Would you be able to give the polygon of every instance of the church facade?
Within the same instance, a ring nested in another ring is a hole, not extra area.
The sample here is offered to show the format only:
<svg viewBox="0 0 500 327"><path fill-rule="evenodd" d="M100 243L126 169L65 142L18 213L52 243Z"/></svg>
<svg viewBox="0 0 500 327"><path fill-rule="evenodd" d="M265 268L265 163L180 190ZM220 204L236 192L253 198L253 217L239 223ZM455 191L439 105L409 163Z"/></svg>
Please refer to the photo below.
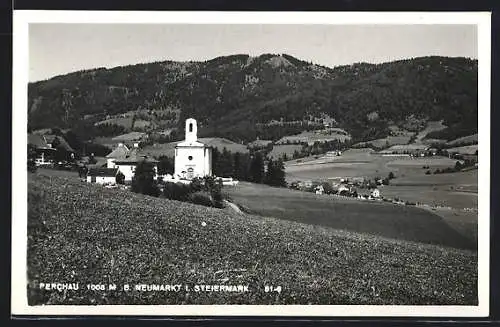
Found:
<svg viewBox="0 0 500 327"><path fill-rule="evenodd" d="M175 148L175 159L174 174L178 177L190 180L196 177L212 176L212 148L198 141L197 136L197 124L195 119L190 118L185 121L185 140L177 144Z"/></svg>

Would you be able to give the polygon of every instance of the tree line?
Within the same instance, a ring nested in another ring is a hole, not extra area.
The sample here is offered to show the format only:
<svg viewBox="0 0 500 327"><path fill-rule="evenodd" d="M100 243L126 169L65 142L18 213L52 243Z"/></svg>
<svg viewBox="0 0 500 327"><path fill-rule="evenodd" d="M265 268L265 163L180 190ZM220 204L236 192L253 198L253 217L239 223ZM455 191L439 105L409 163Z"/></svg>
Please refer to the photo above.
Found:
<svg viewBox="0 0 500 327"><path fill-rule="evenodd" d="M216 148L212 148L212 172L214 176L225 177L231 177L240 181L246 181L256 183L262 183L274 186L286 186L284 166L283 160L279 159L275 160L266 156L263 151L253 151L249 153L231 152L224 147L221 152ZM160 175L173 174L174 170L174 158L166 156L161 156L157 158L159 162L158 167L158 172Z"/></svg>

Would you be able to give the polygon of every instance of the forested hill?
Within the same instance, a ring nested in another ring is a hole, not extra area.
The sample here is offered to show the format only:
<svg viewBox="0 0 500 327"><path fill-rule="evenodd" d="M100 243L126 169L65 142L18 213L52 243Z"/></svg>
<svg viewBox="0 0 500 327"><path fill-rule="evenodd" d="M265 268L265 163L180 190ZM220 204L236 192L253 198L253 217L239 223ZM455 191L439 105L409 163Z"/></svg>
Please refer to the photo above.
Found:
<svg viewBox="0 0 500 327"><path fill-rule="evenodd" d="M411 126L410 122L424 122L428 120L443 120L449 128L447 132L465 135L477 132L477 60L463 58L425 57L379 64L363 63L330 68L303 61L288 55L265 54L260 56L236 55L216 58L205 62L158 62L106 69L102 68L72 73L29 84L29 124L31 128L70 128L80 134L92 133L95 124L104 121L112 125L118 122L115 118L133 117L131 126L124 126L124 130L157 130L181 126L183 118L194 117L200 122L202 136L222 136L237 141L250 141L266 132L266 128L276 129L268 123L277 120L282 127L306 128L304 122L320 122L327 116L335 126L346 129L357 140L366 140L388 135L388 126L395 125L418 129L422 124ZM143 123L134 125L135 120Z"/></svg>

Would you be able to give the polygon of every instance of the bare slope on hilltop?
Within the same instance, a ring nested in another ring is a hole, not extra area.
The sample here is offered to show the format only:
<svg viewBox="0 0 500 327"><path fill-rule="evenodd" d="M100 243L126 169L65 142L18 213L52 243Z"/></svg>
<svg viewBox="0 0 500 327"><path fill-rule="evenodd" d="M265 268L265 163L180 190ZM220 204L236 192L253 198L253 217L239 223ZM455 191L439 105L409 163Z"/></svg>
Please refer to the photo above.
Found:
<svg viewBox="0 0 500 327"><path fill-rule="evenodd" d="M28 266L28 292L30 304L273 304L477 304L477 254L470 251L397 241L282 220L238 214L234 212L144 196L120 190L111 190L65 178L29 175ZM249 286L249 293L195 292L89 291L84 287L87 282L99 283L134 284L241 284ZM39 282L80 282L80 290L63 292L39 290ZM282 293L264 293L264 285L282 285Z"/></svg>

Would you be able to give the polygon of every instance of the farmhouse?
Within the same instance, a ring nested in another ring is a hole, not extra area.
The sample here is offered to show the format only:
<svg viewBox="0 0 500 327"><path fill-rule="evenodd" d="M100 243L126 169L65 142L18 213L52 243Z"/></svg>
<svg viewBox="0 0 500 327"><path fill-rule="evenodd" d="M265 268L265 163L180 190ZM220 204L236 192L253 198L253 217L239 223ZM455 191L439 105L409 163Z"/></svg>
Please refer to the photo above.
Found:
<svg viewBox="0 0 500 327"><path fill-rule="evenodd" d="M380 198L380 193L379 189L376 188L371 191L371 195L372 197L377 199Z"/></svg>
<svg viewBox="0 0 500 327"><path fill-rule="evenodd" d="M118 159L122 159L126 157L129 154L130 150L125 144L121 143L119 143L117 147L110 153L106 156L107 162L107 168L115 168L115 161Z"/></svg>
<svg viewBox="0 0 500 327"><path fill-rule="evenodd" d="M138 144L134 144L134 147L130 149L124 144L120 143L111 153L106 156L107 162L106 166L109 169L117 168L125 177L125 182L130 182L135 174L135 170L137 165L141 162L151 163L154 167L155 175L157 174L157 167L158 161L152 159L144 155L141 155L139 152Z"/></svg>
<svg viewBox="0 0 500 327"><path fill-rule="evenodd" d="M88 171L87 176L87 182L92 183L103 184L101 185L108 184L115 184L116 182L116 176L118 173L118 168L92 168Z"/></svg>
<svg viewBox="0 0 500 327"><path fill-rule="evenodd" d="M177 144L175 148L175 176L182 179L190 180L196 177L212 176L212 151L211 147L198 141L197 136L197 124L195 119L190 118L186 120L185 127L185 140Z"/></svg>
<svg viewBox="0 0 500 327"><path fill-rule="evenodd" d="M36 149L36 157L35 162L37 166L48 165L54 162L55 154L57 150L51 147L46 141L43 135L29 134L28 137L28 144L33 145Z"/></svg>
<svg viewBox="0 0 500 327"><path fill-rule="evenodd" d="M35 146L36 150L36 157L35 162L37 166L44 165L48 165L53 163L57 160L64 160L73 159L75 151L62 136L54 135L28 134L28 144Z"/></svg>

